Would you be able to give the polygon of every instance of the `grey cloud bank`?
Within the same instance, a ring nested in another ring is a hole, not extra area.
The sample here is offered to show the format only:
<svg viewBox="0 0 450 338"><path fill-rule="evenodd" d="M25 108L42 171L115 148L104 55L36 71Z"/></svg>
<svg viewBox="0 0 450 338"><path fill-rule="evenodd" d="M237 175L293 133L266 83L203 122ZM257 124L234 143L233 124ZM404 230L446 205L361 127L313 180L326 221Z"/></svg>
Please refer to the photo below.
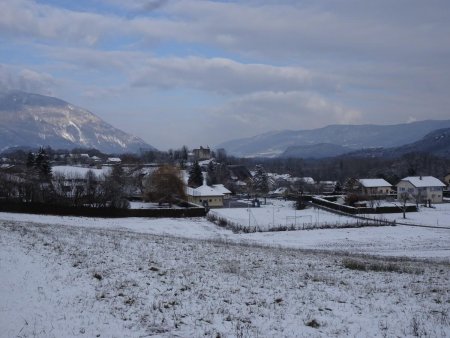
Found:
<svg viewBox="0 0 450 338"><path fill-rule="evenodd" d="M218 144L231 138L248 136L275 129L308 129L335 123L396 123L431 118L448 119L450 73L450 2L434 0L426 2L411 0L364 2L355 0L341 1L252 1L248 2L184 1L81 1L69 8L65 2L0 1L0 37L2 41L0 60L0 86L55 95L93 111L107 121L135 134L162 149L181 145ZM177 131L176 135L163 132L164 128Z"/></svg>

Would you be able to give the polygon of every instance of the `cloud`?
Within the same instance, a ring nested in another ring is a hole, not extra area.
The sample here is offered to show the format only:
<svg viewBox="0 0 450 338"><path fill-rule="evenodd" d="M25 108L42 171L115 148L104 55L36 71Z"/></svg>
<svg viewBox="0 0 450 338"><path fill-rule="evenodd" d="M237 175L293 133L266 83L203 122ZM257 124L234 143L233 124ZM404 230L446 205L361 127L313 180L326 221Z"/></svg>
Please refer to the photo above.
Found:
<svg viewBox="0 0 450 338"><path fill-rule="evenodd" d="M307 91L277 92L266 91L240 96L229 100L219 107L212 107L203 111L204 117L197 125L197 133L201 133L204 139L213 144L217 144L237 138L251 136L275 130L292 130L316 128L331 124L358 123L364 118L363 112L332 101L316 93Z"/></svg>
<svg viewBox="0 0 450 338"><path fill-rule="evenodd" d="M150 58L146 60L145 66L134 75L132 81L133 86L142 87L146 86L166 88L181 87L192 88L226 94L242 94L254 92L275 90L284 91L307 89L314 89L335 90L338 86L335 79L330 76L318 74L301 67L279 67L262 64L246 64L223 58L213 58L209 59L196 57L189 57L185 58Z"/></svg>
<svg viewBox="0 0 450 338"><path fill-rule="evenodd" d="M159 9L165 6L170 0L129 0L125 1L121 0L103 0L103 2L116 6L120 8L124 8L130 11L139 13L140 12L151 12Z"/></svg>
<svg viewBox="0 0 450 338"><path fill-rule="evenodd" d="M4 1L0 2L0 31L2 36L12 36L24 38L24 39L37 38L64 43L68 42L86 45L94 45L102 38L109 36L118 27L122 26L123 20L118 17L86 12L78 12L36 3L32 1L24 0L17 0L13 1Z"/></svg>
<svg viewBox="0 0 450 338"><path fill-rule="evenodd" d="M228 58L182 57L159 57L149 56L148 53L128 51L104 51L81 48L45 48L45 53L53 58L81 69L110 72L119 72L128 79L131 87L161 89L168 90L180 88L193 89L217 93L224 95L237 95L263 91L317 90L327 92L340 91L340 79L330 74L324 74L301 67L291 66L276 66L259 63L241 63Z"/></svg>
<svg viewBox="0 0 450 338"><path fill-rule="evenodd" d="M359 60L363 58L375 60L384 59L409 62L412 54L416 54L413 59L422 58L438 53L443 55L450 52L448 41L449 26L447 18L444 14L450 7L447 1L435 0L426 3L418 0L392 2L387 0L380 0L364 6L356 0L341 2L318 1L295 4L291 2L267 3L260 1L249 2L191 1L136 0L129 2L125 1L123 6L143 10L159 9L160 15L156 16L128 17L110 13L80 12L40 4L25 0L0 2L0 30L3 36L13 35L25 38L35 37L57 41L94 45L105 39L128 37L137 43L148 42L175 41L181 43L199 43L263 59L282 59L286 61L314 60L319 57ZM110 0L116 5L117 0Z"/></svg>
<svg viewBox="0 0 450 338"><path fill-rule="evenodd" d="M253 128L260 131L274 129L281 129L312 128L334 123L356 123L360 121L362 117L362 113L354 109L347 108L339 104L333 102L317 93L307 91L273 92L270 91L254 93L240 97L230 101L227 105L216 111L215 115L231 119L245 126L245 128Z"/></svg>
<svg viewBox="0 0 450 338"><path fill-rule="evenodd" d="M56 80L49 74L40 72L30 69L10 66L0 64L0 90L19 90L38 93L47 95L51 95L56 85Z"/></svg>

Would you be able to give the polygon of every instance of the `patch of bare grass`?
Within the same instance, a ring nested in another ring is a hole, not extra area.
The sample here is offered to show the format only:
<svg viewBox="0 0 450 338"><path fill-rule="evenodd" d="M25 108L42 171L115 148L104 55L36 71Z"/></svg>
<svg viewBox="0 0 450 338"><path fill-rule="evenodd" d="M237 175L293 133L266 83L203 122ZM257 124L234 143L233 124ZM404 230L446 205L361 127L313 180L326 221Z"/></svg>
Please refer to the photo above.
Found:
<svg viewBox="0 0 450 338"><path fill-rule="evenodd" d="M342 262L342 264L345 268L353 270L365 271L386 272L406 273L413 274L422 274L424 270L417 268L412 267L403 262L390 262L374 260L368 260L349 258L345 258Z"/></svg>

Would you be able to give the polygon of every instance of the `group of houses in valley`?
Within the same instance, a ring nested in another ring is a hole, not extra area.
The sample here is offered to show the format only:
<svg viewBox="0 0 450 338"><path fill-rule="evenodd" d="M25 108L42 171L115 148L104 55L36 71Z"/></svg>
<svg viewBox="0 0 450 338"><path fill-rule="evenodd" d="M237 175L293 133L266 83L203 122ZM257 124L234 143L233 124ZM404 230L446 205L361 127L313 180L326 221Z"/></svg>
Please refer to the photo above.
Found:
<svg viewBox="0 0 450 338"><path fill-rule="evenodd" d="M408 200L423 204L430 203L443 203L444 189L449 185L447 185L437 178L430 176L410 176L402 179L394 186L385 180L380 178L370 179L351 179L347 181L347 187L346 191L360 194L364 196L384 198L393 195L395 195L398 200Z"/></svg>
<svg viewBox="0 0 450 338"><path fill-rule="evenodd" d="M200 147L186 153L186 160L183 164L186 169L180 170L185 189L185 197L190 204L212 207L222 207L227 199L232 195L254 196L278 198L285 198L303 195L350 195L359 196L360 200L369 199L388 199L407 200L417 204L435 204L444 202L444 193L450 184L450 173L441 179L430 176L411 176L403 178L393 184L382 178L350 178L343 182L328 180L315 181L313 177L295 177L287 173L266 173L262 170L263 178L255 176L261 175L261 167L257 170L238 164L220 164L209 147ZM113 168L120 167L123 174L121 184L126 185L125 194L128 199L143 199L145 192L145 184L156 170L165 164L161 163L143 164L124 163L121 157L101 157L96 155L84 153L57 155L51 159L53 180L58 183L57 187L68 194L73 196L86 187L88 181L99 182L112 173ZM27 172L20 165L12 163L3 157L0 162L0 174L5 180L15 176L16 181L28 179L21 172ZM199 165L203 174L203 180L196 185L188 184L189 169L195 164ZM212 170L218 170L219 174L211 181ZM264 188L256 187L256 181L263 182Z"/></svg>

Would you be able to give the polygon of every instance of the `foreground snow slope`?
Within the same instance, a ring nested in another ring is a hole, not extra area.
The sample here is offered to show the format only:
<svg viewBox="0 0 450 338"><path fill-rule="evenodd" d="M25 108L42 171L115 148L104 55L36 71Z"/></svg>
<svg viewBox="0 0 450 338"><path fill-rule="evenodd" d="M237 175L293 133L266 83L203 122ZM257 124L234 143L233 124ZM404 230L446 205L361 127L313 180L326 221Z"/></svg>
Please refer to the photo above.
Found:
<svg viewBox="0 0 450 338"><path fill-rule="evenodd" d="M96 337L134 337L155 335L161 337L243 337L418 336L445 337L450 331L449 312L450 296L448 287L450 276L449 264L360 257L356 260L336 253L329 254L295 250L230 244L222 241L195 240L144 234L130 231L3 221L0 226L0 337ZM359 265L372 266L369 271L353 270Z"/></svg>
<svg viewBox="0 0 450 338"><path fill-rule="evenodd" d="M423 258L437 258L441 260L450 260L450 230L402 226L373 227L346 229L332 229L242 234L237 234L217 226L203 218L176 219L166 218L155 219L143 218L127 218L121 219L69 217L6 213L0 213L0 221L36 222L46 224L92 228L109 229L149 234L198 239L219 239L234 242L241 242L293 248L328 250L363 254Z"/></svg>

